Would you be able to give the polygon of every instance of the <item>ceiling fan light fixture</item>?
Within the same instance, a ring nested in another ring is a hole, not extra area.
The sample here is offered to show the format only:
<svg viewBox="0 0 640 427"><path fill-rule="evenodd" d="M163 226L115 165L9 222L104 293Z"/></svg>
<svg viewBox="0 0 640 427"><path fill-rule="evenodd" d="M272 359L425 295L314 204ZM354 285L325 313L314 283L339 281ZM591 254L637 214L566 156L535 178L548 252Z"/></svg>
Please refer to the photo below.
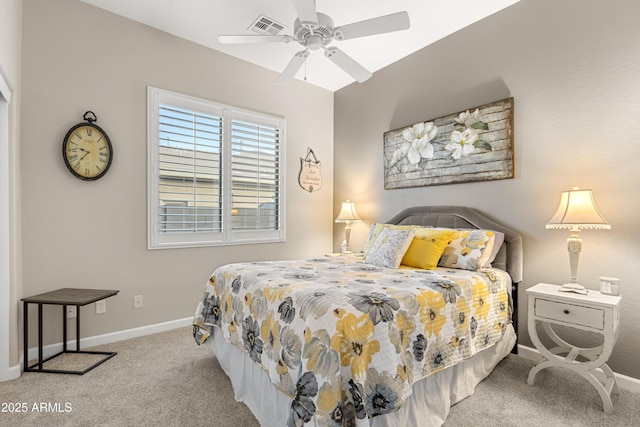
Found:
<svg viewBox="0 0 640 427"><path fill-rule="evenodd" d="M322 37L316 35L312 35L308 37L307 37L305 45L311 50L317 50L325 44L325 43Z"/></svg>

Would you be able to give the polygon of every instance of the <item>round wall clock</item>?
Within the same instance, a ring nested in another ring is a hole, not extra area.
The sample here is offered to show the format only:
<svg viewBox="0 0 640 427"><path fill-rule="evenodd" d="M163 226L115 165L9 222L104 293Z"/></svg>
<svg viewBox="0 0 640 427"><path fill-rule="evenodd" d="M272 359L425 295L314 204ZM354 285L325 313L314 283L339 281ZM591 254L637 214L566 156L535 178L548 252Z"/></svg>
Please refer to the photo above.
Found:
<svg viewBox="0 0 640 427"><path fill-rule="evenodd" d="M86 180L96 180L105 175L111 164L113 156L112 146L109 138L105 131L94 123L97 119L96 115L91 111L87 111L83 116L85 123L79 123L70 128L63 140L62 152L65 163L70 172L79 179Z"/></svg>

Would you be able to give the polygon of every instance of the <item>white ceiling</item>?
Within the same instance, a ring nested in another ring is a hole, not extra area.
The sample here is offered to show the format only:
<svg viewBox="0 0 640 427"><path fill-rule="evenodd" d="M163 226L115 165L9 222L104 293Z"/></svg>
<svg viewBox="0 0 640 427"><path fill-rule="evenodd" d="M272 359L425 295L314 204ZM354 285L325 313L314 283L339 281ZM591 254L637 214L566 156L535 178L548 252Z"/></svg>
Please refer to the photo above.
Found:
<svg viewBox="0 0 640 427"><path fill-rule="evenodd" d="M261 66L279 73L285 68L294 54L303 48L297 43L284 43L224 45L217 43L217 35L255 35L249 28L259 15L263 14L286 26L280 34L292 34L296 15L292 2L284 0L80 0L84 2L194 42ZM334 41L330 46L337 46L370 71L374 72L456 31L519 1L515 0L341 0L316 0L317 11L329 15L338 26L406 10L410 16L411 27L407 30L343 41ZM322 51L312 51L306 62L295 77L333 92L355 81L323 55Z"/></svg>

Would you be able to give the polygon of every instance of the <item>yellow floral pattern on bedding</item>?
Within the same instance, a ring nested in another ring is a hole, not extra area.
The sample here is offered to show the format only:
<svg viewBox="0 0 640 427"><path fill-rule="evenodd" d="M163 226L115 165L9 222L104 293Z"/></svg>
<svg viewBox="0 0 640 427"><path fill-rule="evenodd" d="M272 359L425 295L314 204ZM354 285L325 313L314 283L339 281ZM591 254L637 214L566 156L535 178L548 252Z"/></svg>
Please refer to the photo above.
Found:
<svg viewBox="0 0 640 427"><path fill-rule="evenodd" d="M212 333L222 333L225 339L242 350L269 375L274 385L292 399L288 421L288 426L319 425L368 425L368 418L398 410L412 393L412 384L417 380L453 365L500 340L506 324L510 322L508 298L511 281L506 273L493 269L474 271L438 268L434 270L390 269L363 263L354 257L338 257L305 260L230 264L217 269L208 281L204 294L197 307L194 320L194 338L198 344L203 344Z"/></svg>

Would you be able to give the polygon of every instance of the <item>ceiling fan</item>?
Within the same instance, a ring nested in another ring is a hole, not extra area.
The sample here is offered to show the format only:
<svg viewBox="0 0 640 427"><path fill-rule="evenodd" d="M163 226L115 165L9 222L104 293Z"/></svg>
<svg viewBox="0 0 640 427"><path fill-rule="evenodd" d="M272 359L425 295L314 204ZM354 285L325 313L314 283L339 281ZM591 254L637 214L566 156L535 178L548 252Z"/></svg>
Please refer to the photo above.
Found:
<svg viewBox="0 0 640 427"><path fill-rule="evenodd" d="M291 0L298 16L294 23L294 35L218 35L218 42L225 44L256 43L266 43L279 42L284 43L297 42L306 48L296 53L277 80L276 85L282 86L287 84L295 75L313 50L324 49L324 55L350 75L357 81L362 83L373 75L369 71L337 47L327 45L334 40L342 41L362 37L408 29L410 25L408 13L405 11L335 27L331 18L325 14L317 12L314 0Z"/></svg>

